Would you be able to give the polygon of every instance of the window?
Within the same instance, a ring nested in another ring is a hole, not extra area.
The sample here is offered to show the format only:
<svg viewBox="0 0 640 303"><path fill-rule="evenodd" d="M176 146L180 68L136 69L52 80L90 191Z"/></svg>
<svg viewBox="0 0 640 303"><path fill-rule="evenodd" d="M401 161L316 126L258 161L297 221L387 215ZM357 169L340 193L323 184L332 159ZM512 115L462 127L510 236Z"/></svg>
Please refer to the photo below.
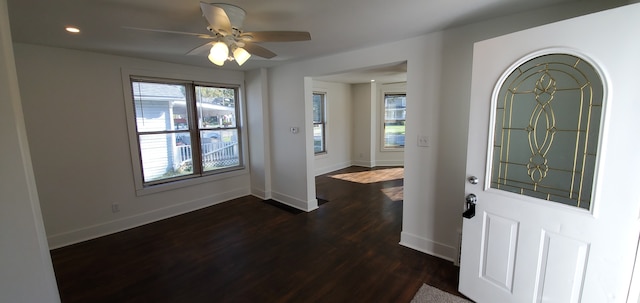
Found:
<svg viewBox="0 0 640 303"><path fill-rule="evenodd" d="M588 61L570 54L551 53L528 60L513 70L501 84L494 111L496 115L491 180L490 187L549 201L557 202L589 210L592 206L594 181L598 156L598 147L604 96L604 83L598 72Z"/></svg>
<svg viewBox="0 0 640 303"><path fill-rule="evenodd" d="M313 93L313 126L314 148L314 153L316 154L327 153L326 144L326 119L325 108L326 110L325 97L326 97L325 93Z"/></svg>
<svg viewBox="0 0 640 303"><path fill-rule="evenodd" d="M205 176L242 168L240 129L237 119L239 115L238 87L232 86L224 86L184 81L131 77L131 83L135 122L135 132L142 176L143 187L175 181Z"/></svg>
<svg viewBox="0 0 640 303"><path fill-rule="evenodd" d="M383 148L389 149L404 148L405 144L405 130L406 108L406 94L386 94L385 92L384 99L384 144Z"/></svg>

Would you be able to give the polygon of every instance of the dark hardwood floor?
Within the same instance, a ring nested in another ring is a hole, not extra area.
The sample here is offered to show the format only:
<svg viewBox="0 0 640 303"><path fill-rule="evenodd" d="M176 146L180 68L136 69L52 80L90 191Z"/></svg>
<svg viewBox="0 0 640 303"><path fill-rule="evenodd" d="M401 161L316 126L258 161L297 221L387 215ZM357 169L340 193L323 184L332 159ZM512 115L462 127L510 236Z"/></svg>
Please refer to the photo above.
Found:
<svg viewBox="0 0 640 303"><path fill-rule="evenodd" d="M353 167L316 178L318 198L327 201L311 213L296 211L252 197L245 197L115 234L54 250L51 253L62 302L363 302L409 302L423 282L457 295L458 269L452 263L399 245L403 201L392 201L380 189L402 186L402 179L369 183L360 183L333 178L328 175L370 170L366 168Z"/></svg>

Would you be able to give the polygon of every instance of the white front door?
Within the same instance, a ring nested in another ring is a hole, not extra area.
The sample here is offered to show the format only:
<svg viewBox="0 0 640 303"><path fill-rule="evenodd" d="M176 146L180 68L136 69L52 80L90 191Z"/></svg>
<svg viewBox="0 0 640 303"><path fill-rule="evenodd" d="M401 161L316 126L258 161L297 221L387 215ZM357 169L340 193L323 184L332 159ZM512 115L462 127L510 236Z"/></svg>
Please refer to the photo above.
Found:
<svg viewBox="0 0 640 303"><path fill-rule="evenodd" d="M479 303L513 302L626 302L633 269L639 232L640 196L634 189L640 188L640 139L640 3L555 23L476 43L474 49L467 165L467 177L477 177L477 182L466 181L465 195L474 194L477 202L464 218L460 276L460 291Z"/></svg>

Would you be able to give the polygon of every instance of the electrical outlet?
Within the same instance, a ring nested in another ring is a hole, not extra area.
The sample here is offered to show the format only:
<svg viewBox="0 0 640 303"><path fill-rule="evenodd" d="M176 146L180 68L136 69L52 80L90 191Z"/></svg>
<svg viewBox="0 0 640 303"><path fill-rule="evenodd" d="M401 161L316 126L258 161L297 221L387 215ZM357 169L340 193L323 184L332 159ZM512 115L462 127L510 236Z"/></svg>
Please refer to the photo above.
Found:
<svg viewBox="0 0 640 303"><path fill-rule="evenodd" d="M428 147L430 142L429 141L429 137L424 135L419 135L418 138L418 146L421 147Z"/></svg>
<svg viewBox="0 0 640 303"><path fill-rule="evenodd" d="M112 211L112 213L118 213L120 211L119 204L117 203L113 203L111 207Z"/></svg>

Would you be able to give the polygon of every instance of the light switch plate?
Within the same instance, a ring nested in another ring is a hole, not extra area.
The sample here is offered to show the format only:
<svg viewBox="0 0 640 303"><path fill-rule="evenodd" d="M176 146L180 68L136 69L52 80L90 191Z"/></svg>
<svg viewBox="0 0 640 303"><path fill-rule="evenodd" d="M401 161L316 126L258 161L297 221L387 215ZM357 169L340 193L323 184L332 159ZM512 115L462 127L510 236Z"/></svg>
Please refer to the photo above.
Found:
<svg viewBox="0 0 640 303"><path fill-rule="evenodd" d="M429 145L429 141L430 141L428 136L423 135L419 135L418 138L418 146L421 147L428 147Z"/></svg>

